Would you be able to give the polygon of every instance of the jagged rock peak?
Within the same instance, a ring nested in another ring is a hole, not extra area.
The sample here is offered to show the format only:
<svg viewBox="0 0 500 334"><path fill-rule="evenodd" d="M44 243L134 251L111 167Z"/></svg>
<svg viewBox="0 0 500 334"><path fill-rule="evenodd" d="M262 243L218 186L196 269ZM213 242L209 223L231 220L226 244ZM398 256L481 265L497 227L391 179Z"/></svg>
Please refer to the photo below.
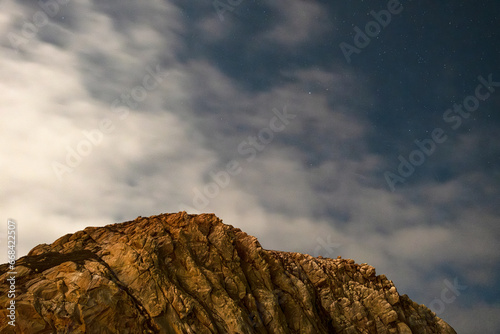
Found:
<svg viewBox="0 0 500 334"><path fill-rule="evenodd" d="M148 217L139 217L132 221L100 227L89 227L81 231L63 236L51 244L38 245L16 263L16 327L8 325L9 310L0 309L0 333L315 333L370 333L399 334L456 333L452 328L425 306L416 304L405 295L400 296L394 284L383 275L376 276L375 268L367 264L357 264L351 259L336 259L316 258L306 254L265 250L255 238L230 225L225 224L213 214L192 215L182 212ZM7 306L7 287L4 283L0 288L0 303ZM4 282L10 273L5 263L0 266L0 279Z"/></svg>

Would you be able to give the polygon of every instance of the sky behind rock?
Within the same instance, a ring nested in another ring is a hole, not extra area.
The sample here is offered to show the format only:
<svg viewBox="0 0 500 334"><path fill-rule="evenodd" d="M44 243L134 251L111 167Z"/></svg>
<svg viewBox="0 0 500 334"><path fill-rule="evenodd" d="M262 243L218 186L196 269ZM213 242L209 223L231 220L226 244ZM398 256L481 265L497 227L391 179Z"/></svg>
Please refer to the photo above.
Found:
<svg viewBox="0 0 500 334"><path fill-rule="evenodd" d="M36 2L6 0L0 4L0 68L1 183L3 188L0 207L4 221L1 244L5 245L8 217L17 220L18 252L21 257L37 244L53 242L57 237L91 226L100 226L155 214L185 210L191 213L214 212L227 223L258 237L264 248L292 251L332 257L340 256L371 264L394 281L400 293L428 306L461 333L498 333L500 261L499 243L500 81L500 6L496 1L444 1L351 1L341 4L303 0L262 2L246 0L192 2L178 1L99 1L56 0Z"/></svg>

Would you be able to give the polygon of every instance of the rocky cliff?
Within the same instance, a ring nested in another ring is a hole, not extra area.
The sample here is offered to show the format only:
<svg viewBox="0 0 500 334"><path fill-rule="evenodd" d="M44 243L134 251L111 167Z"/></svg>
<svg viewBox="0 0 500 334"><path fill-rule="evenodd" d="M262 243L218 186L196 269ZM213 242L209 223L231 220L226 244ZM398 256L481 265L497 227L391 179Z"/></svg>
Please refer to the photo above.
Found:
<svg viewBox="0 0 500 334"><path fill-rule="evenodd" d="M230 225L225 224L213 214L192 215L183 212L175 214L164 214L147 218L139 217L133 221L101 227L89 227L76 233L63 236L50 245L42 243L16 262L16 327L8 324L7 278L9 269L6 264L0 266L0 333L315 333L376 333L393 334L456 333L452 328L425 306L416 304L405 295L399 295L395 286L383 275L377 276L373 267L366 264L356 264L353 260L317 258L304 254L265 250L255 238Z"/></svg>

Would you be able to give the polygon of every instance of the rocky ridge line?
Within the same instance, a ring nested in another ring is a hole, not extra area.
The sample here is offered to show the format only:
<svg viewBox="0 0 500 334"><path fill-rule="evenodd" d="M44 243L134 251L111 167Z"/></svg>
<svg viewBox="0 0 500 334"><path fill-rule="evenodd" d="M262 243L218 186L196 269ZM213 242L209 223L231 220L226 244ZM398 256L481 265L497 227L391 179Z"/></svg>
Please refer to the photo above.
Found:
<svg viewBox="0 0 500 334"><path fill-rule="evenodd" d="M255 238L230 225L225 224L213 214L190 215L184 212L173 214L164 214L147 218L139 217L133 221L101 227L89 227L81 231L63 236L51 244L37 245L27 256L17 260L16 303L16 327L7 325L7 284L0 285L0 333L316 333L356 333L407 334L456 333L452 328L425 306L416 304L405 295L399 295L394 284L383 275L376 275L375 268L367 264L356 264L354 260L317 258L305 254L265 250ZM0 279L5 282L8 270L6 263L0 266Z"/></svg>

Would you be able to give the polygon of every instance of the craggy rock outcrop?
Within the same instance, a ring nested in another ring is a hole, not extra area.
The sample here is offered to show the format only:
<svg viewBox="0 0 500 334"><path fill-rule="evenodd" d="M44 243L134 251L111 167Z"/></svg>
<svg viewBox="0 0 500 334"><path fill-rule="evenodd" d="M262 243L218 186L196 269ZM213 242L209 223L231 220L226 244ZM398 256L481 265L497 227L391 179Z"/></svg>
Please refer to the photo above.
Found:
<svg viewBox="0 0 500 334"><path fill-rule="evenodd" d="M368 333L393 334L456 333L453 329L426 307L412 302L406 295L400 296L392 282L383 275L376 276L375 269L367 264L356 264L353 260L317 258L304 254L264 250L256 239L236 228L225 224L213 214L191 215L181 212L176 214L164 214L147 218L139 217L133 221L101 227L89 227L76 233L63 236L50 245L44 244L37 246L26 256L17 261L16 292L16 327L8 325L7 312L7 284L0 284L0 333L290 333ZM6 264L0 266L0 281L6 282L8 268Z"/></svg>

